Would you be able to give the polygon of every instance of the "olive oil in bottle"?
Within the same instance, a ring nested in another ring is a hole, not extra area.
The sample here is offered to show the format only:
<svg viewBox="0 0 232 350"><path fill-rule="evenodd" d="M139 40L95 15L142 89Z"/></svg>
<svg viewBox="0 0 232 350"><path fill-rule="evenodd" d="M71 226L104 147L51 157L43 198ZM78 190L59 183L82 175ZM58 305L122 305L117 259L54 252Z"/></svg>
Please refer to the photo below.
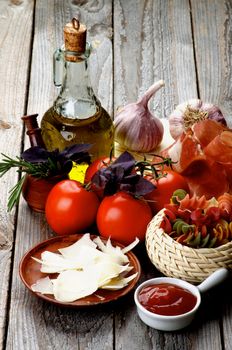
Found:
<svg viewBox="0 0 232 350"><path fill-rule="evenodd" d="M41 123L42 136L47 149L52 150L56 149L63 150L64 148L73 144L87 143L92 145L90 152L92 159L109 155L113 147L114 128L112 120L108 113L105 111L96 97L89 82L88 69L88 59L91 49L90 45L86 41L86 27L74 18L71 23L67 24L64 29L64 33L65 43L64 47L57 49L54 54L54 82L57 87L60 87L60 92L52 107L44 114Z"/></svg>

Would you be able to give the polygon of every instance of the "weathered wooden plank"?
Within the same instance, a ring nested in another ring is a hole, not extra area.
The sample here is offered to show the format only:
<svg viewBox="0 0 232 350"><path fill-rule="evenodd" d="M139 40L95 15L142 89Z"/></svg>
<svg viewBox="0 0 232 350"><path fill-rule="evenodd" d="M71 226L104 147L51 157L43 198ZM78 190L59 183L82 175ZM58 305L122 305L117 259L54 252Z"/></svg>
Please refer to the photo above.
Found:
<svg viewBox="0 0 232 350"><path fill-rule="evenodd" d="M6 349L23 349L28 350L33 349L37 350L50 348L56 350L62 347L67 350L80 349L102 350L103 346L107 350L111 350L113 342L113 309L105 307L93 308L88 308L85 310L76 310L57 307L36 298L25 288L20 279L18 272L19 261L27 250L40 241L44 240L51 235L46 223L43 215L31 212L25 203L21 203L19 214L21 218L18 228L16 239L16 243L17 250L15 254L11 298L8 332Z"/></svg>
<svg viewBox="0 0 232 350"><path fill-rule="evenodd" d="M188 1L140 1L122 1L118 0L114 2L114 23L115 27L114 32L114 77L114 105L115 109L121 105L134 101L155 81L161 79L165 81L165 88L160 91L154 99L152 110L156 110L159 117L167 117L176 104L182 101L197 95L195 68L194 64L193 47L191 32L190 13Z"/></svg>
<svg viewBox="0 0 232 350"><path fill-rule="evenodd" d="M26 99L27 89L28 69L30 57L30 51L31 31L33 15L33 0L17 1L8 1L0 0L0 7L0 97L0 152L8 155L14 157L20 154L22 139L22 122L20 118L24 113L24 108ZM0 179L0 186L1 199L0 204L0 349L3 346L5 329L7 300L9 295L9 285L11 261L11 253L14 230L15 212L7 213L7 206L8 192L13 185L17 182L18 174L13 170Z"/></svg>
<svg viewBox="0 0 232 350"><path fill-rule="evenodd" d="M222 1L212 0L198 1L191 1L194 35L199 86L199 90L201 98L206 101L209 101L219 106L225 114L230 125L232 128L232 103L231 99L232 93L232 56L231 52L232 42L232 37L231 33L232 29L232 6L231 1L227 0Z"/></svg>
<svg viewBox="0 0 232 350"><path fill-rule="evenodd" d="M26 97L26 88L28 76L29 55L30 49L31 31L33 11L33 1L28 0L26 1L0 1L0 66L0 77L1 81L0 88L0 152L14 157L19 155L22 141L22 122L20 118L23 114ZM18 176L14 170L2 178L0 183L1 195L0 222L0 234L12 240L12 232L14 216L7 214L6 207L9 189L14 185Z"/></svg>
<svg viewBox="0 0 232 350"><path fill-rule="evenodd" d="M76 310L57 307L36 298L26 289L19 278L18 269L19 261L27 250L39 241L45 240L51 233L48 229L44 216L30 211L27 206L22 203L20 212L21 220L19 224L16 240L17 251L15 255L15 261L13 273L13 282L11 300L11 306L9 322L9 328L6 349L33 349L37 350L50 348L56 350L62 347L67 350L78 349L94 349L101 350L103 343L106 350L111 350L113 342L113 318L112 313L108 309L100 308L88 308L85 310Z"/></svg>
<svg viewBox="0 0 232 350"><path fill-rule="evenodd" d="M221 1L212 0L198 1L191 1L193 24L193 30L196 54L196 58L200 96L204 101L208 101L217 105L221 108L224 113L230 127L232 127L232 103L231 99L232 91L232 49L232 2L227 0ZM232 309L230 298L226 305L223 305L224 312L222 316L223 334L224 348L229 350L232 346L231 321Z"/></svg>
<svg viewBox="0 0 232 350"><path fill-rule="evenodd" d="M158 93L154 100L153 107L161 117L167 117L174 105L189 98L197 97L197 86L193 48L189 1L115 1L114 12L114 63L114 93L115 109L119 106L128 102L134 101L155 81L161 78L165 80L166 84L165 89ZM220 329L217 321L205 324L200 323L200 327L182 331L176 334L168 333L162 333L147 327L138 320L135 312L135 307L131 306L122 313L117 313L115 323L116 349L132 348L137 349L206 349L211 348L216 350L221 348Z"/></svg>
<svg viewBox="0 0 232 350"><path fill-rule="evenodd" d="M113 316L112 311L107 309L75 310L58 308L38 300L29 293L20 281L18 273L18 264L24 253L35 244L47 238L52 236L43 215L30 212L23 199L19 208L16 242L17 249L15 254L12 287L8 334L6 348L27 349L61 349L103 349L112 349L113 339ZM106 1L95 4L91 2L68 1L36 1L35 23L32 62L29 90L29 97L27 109L27 114L38 113L41 118L44 112L52 105L56 92L53 86L52 71L52 56L55 49L63 43L63 26L76 14L89 28L89 40L94 41L98 46L93 53L92 68L92 74L95 78L95 87L102 102L107 109L112 109L111 91L112 87L112 63L111 26L112 12L111 1Z"/></svg>
<svg viewBox="0 0 232 350"><path fill-rule="evenodd" d="M104 308L77 311L58 308L32 297L22 284L18 275L18 265L22 256L30 247L51 235L43 215L32 213L21 200L17 230L15 259L12 282L12 289L8 335L6 349L57 349L61 347L68 349L183 349L217 350L222 348L221 343L218 317L205 318L200 314L190 329L174 333L165 333L156 331L144 326L136 315L132 296L122 303ZM187 1L151 1L115 1L114 17L115 28L114 32L115 54L115 109L123 100L127 102L131 98L135 99L156 79L160 78L159 74L155 75L153 68L160 64L159 70L161 77L168 81L168 91L172 94L161 94L161 103L157 100L158 111L166 109L167 114L179 100L189 98L196 93L196 86L193 60L189 10ZM52 63L51 56L54 50L62 40L62 26L75 14L79 14L90 27L91 35L99 41L101 50L95 54L93 61L97 83L94 87L102 96L105 106L111 106L112 100L109 95L112 87L110 72L111 62L110 31L112 14L110 2L97 2L73 1L68 4L64 1L44 1L37 1L37 13L35 19L35 39L33 48L32 67L28 108L28 113L38 112L41 116L51 104L55 95L55 91L52 85ZM225 348L230 350L231 340L231 313L229 307L226 316L223 320L224 329ZM131 40L137 37L127 28L135 28L135 23L139 26L138 33L143 32L136 44ZM143 279L158 271L146 269ZM184 85L184 77L189 84ZM115 323L115 334L112 333ZM167 57L167 65L163 57ZM114 312L116 316L114 321L113 316ZM106 27L102 24L109 23ZM2 259L9 261L7 257Z"/></svg>
<svg viewBox="0 0 232 350"><path fill-rule="evenodd" d="M11 250L10 248L7 250L0 250L0 272L1 276L0 281L0 349L2 349L3 348L4 338L6 323L7 305L9 293L9 276L11 264Z"/></svg>
<svg viewBox="0 0 232 350"><path fill-rule="evenodd" d="M114 113L121 106L129 102L135 102L156 80L163 79L165 82L165 87L158 92L151 101L150 106L151 113L160 118L167 118L177 104L190 98L197 97L197 90L192 38L190 15L190 10L188 1L181 1L177 0L172 2L168 1L121 1L119 0L114 2L114 23L115 27L114 34ZM163 120L165 132L162 142L156 153L170 145L173 141L170 135L167 120ZM123 148L116 144L116 150L117 154L122 152ZM138 154L134 155L139 158Z"/></svg>
<svg viewBox="0 0 232 350"><path fill-rule="evenodd" d="M232 316L231 297L231 292L229 295L229 298L227 298L227 302L223 309L223 332L222 336L223 335L225 350L230 350L232 347L232 335L231 331L232 327Z"/></svg>
<svg viewBox="0 0 232 350"><path fill-rule="evenodd" d="M146 326L142 322L135 313L135 307L131 299L124 310L118 310L115 321L116 327L115 331L116 349L132 348L136 350L138 349L147 350L152 349L156 350L169 349L175 350L204 349L214 349L212 350L223 349L220 330L220 318L225 305L216 305L214 300L222 300L226 294L221 290L214 290L202 296L202 305L197 314L190 327L176 332L161 332ZM151 276L151 271L149 267L148 269L150 272L146 278L157 277L157 273L153 270L153 276ZM228 291L227 295L232 295ZM229 337L229 331L226 335Z"/></svg>
<svg viewBox="0 0 232 350"><path fill-rule="evenodd" d="M6 349L19 349L28 350L33 349L38 350L50 348L56 350L61 348L69 350L76 349L94 349L101 350L104 342L108 350L112 349L112 332L104 332L108 329L113 330L113 324L112 313L100 308L96 309L76 310L57 307L36 298L26 289L19 278L18 269L19 261L26 251L36 243L43 240L49 236L48 228L43 215L36 213L31 213L26 205L21 205L21 209L20 213L22 217L18 229L18 234L16 238L17 251L15 255L15 261L13 273L13 280L8 335Z"/></svg>

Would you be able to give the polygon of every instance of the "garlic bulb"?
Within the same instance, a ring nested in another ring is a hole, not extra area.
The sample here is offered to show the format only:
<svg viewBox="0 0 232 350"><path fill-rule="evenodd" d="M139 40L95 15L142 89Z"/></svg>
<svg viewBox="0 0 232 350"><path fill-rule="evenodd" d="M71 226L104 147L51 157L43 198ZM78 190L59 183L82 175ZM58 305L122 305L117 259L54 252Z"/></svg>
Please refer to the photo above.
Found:
<svg viewBox="0 0 232 350"><path fill-rule="evenodd" d="M125 106L116 114L114 122L115 130L115 138L117 142L125 148L132 151L149 152L153 150L161 143L163 136L164 129L161 121L156 117L152 115L148 108L148 103L150 99L160 88L164 86L164 81L160 80L151 86L145 93L143 97L139 99L136 103L130 103Z"/></svg>
<svg viewBox="0 0 232 350"><path fill-rule="evenodd" d="M219 122L226 125L226 121L222 113L218 107L210 103L206 103L199 99L191 99L187 101L178 105L169 117L169 123L170 133L172 137L176 140L180 135L194 124L200 121L207 119L211 119Z"/></svg>

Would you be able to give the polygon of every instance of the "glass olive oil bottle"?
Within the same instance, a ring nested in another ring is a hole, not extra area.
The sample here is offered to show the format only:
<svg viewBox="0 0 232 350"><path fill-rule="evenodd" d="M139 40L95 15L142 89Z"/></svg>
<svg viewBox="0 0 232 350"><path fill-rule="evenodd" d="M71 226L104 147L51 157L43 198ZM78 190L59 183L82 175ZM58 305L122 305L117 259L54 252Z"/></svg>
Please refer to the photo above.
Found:
<svg viewBox="0 0 232 350"><path fill-rule="evenodd" d="M52 107L44 114L41 123L42 136L47 149L52 150L56 149L63 150L64 148L73 144L88 143L92 145L89 152L93 159L103 156L109 155L113 147L114 128L112 120L108 113L104 110L94 93L89 81L88 66L88 59L91 51L91 47L86 41L86 27L74 18L71 23L67 24L64 29L64 33L65 43L64 47L57 49L54 54L54 82L55 86L60 87L60 92Z"/></svg>

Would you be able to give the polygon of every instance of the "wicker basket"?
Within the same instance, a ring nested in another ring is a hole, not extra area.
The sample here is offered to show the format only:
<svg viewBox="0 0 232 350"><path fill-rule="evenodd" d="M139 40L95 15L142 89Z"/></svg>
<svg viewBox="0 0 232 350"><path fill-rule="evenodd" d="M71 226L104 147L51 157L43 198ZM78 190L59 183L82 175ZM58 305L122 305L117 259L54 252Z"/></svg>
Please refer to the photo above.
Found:
<svg viewBox="0 0 232 350"><path fill-rule="evenodd" d="M232 269L232 241L216 248L206 248L194 249L183 245L175 241L159 227L160 222L165 214L162 209L151 221L148 226L146 234L146 247L149 258L156 268L165 275L171 277L179 278L195 284L201 282L212 273L216 270L221 267Z"/></svg>

